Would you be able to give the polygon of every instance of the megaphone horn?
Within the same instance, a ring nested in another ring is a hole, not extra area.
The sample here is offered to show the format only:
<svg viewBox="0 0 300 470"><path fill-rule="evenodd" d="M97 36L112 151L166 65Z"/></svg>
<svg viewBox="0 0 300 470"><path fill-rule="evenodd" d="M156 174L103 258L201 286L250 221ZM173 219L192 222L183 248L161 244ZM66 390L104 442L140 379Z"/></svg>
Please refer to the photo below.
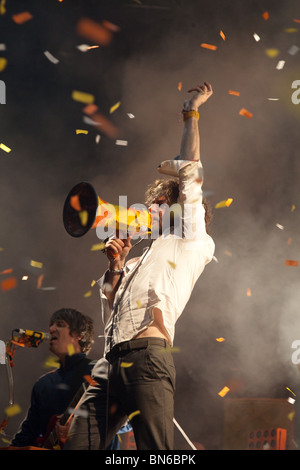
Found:
<svg viewBox="0 0 300 470"><path fill-rule="evenodd" d="M68 234L74 237L80 237L87 233L91 228L102 227L113 227L117 230L121 229L126 231L129 227L134 234L149 233L151 224L150 219L150 215L146 208L139 209L116 206L105 201L98 196L93 186L87 182L81 182L72 188L65 201L63 211L63 218L64 226Z"/></svg>

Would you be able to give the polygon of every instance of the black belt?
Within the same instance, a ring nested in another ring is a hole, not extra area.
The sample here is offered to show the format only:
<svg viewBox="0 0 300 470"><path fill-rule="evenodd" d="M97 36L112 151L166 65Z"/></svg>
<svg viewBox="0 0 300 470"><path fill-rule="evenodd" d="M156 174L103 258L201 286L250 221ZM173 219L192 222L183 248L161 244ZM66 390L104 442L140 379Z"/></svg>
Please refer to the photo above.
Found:
<svg viewBox="0 0 300 470"><path fill-rule="evenodd" d="M116 345L106 354L106 359L111 363L118 358L130 351L142 349L146 349L150 345L159 345L164 348L169 347L169 344L166 339L154 337L142 337L144 338L139 338L123 342Z"/></svg>

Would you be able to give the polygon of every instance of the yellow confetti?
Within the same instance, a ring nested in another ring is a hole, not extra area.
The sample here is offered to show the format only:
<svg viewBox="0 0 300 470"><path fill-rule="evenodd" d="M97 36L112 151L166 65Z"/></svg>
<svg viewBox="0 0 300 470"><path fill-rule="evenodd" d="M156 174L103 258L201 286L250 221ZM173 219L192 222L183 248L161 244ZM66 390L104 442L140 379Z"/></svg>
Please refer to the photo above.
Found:
<svg viewBox="0 0 300 470"><path fill-rule="evenodd" d="M36 261L32 260L31 259L30 264L31 266L41 269L43 267L43 263L41 262Z"/></svg>
<svg viewBox="0 0 300 470"><path fill-rule="evenodd" d="M10 153L11 151L11 149L2 143L0 143L0 149L4 150L6 153Z"/></svg>
<svg viewBox="0 0 300 470"><path fill-rule="evenodd" d="M137 302L137 308L141 308L141 301L139 300L137 300L136 304Z"/></svg>
<svg viewBox="0 0 300 470"><path fill-rule="evenodd" d="M299 30L296 28L287 28L283 30L285 31L283 32L291 33L295 33Z"/></svg>
<svg viewBox="0 0 300 470"><path fill-rule="evenodd" d="M75 354L75 349L73 344L71 343L69 343L67 347L68 355L71 356Z"/></svg>
<svg viewBox="0 0 300 470"><path fill-rule="evenodd" d="M265 51L266 55L270 58L274 58L278 56L280 51L279 50L274 48L269 48L271 49L266 49Z"/></svg>
<svg viewBox="0 0 300 470"><path fill-rule="evenodd" d="M295 415L295 411L291 411L293 412L290 412L287 416L290 421L293 421Z"/></svg>
<svg viewBox="0 0 300 470"><path fill-rule="evenodd" d="M56 357L52 356L49 356L44 363L44 367L49 368L58 368L60 365Z"/></svg>
<svg viewBox="0 0 300 470"><path fill-rule="evenodd" d="M94 96L91 94L75 90L73 90L72 95L72 99L75 101L82 102L80 103L90 104L94 103Z"/></svg>
<svg viewBox="0 0 300 470"><path fill-rule="evenodd" d="M294 212L296 208L296 207L293 203L291 210L291 212Z"/></svg>
<svg viewBox="0 0 300 470"><path fill-rule="evenodd" d="M134 417L139 414L140 414L140 410L138 410L132 413L128 416L128 420L131 421L133 417Z"/></svg>
<svg viewBox="0 0 300 470"><path fill-rule="evenodd" d="M87 298L91 296L92 295L92 291L87 291L84 295L85 298Z"/></svg>
<svg viewBox="0 0 300 470"><path fill-rule="evenodd" d="M16 415L21 413L21 408L18 404L14 404L5 408L5 413L8 417L12 417Z"/></svg>
<svg viewBox="0 0 300 470"><path fill-rule="evenodd" d="M1 72L6 68L7 64L7 59L2 57L0 59L0 72Z"/></svg>
<svg viewBox="0 0 300 470"><path fill-rule="evenodd" d="M3 15L6 13L6 8L5 6L6 0L1 0L0 7L0 14Z"/></svg>
<svg viewBox="0 0 300 470"><path fill-rule="evenodd" d="M104 242L100 242L102 243L92 245L91 250L91 251L95 251L102 250L105 248L105 244Z"/></svg>
<svg viewBox="0 0 300 470"><path fill-rule="evenodd" d="M233 199L231 198L227 198L229 199L221 201L215 205L215 208L229 207L233 201Z"/></svg>
<svg viewBox="0 0 300 470"><path fill-rule="evenodd" d="M215 341L220 342L224 342L225 340L225 338L221 337L215 339L217 340Z"/></svg>
<svg viewBox="0 0 300 470"><path fill-rule="evenodd" d="M120 365L122 367L127 368L132 366L133 364L133 362L129 363L128 362L124 362L122 361Z"/></svg>
<svg viewBox="0 0 300 470"><path fill-rule="evenodd" d="M88 134L88 130L80 129L76 129L76 134Z"/></svg>
<svg viewBox="0 0 300 470"><path fill-rule="evenodd" d="M120 107L121 103L122 102L117 102L116 104L111 107L109 113L112 114L114 112Z"/></svg>
<svg viewBox="0 0 300 470"><path fill-rule="evenodd" d="M79 216L81 224L83 227L87 225L89 215L87 211L85 210L79 212Z"/></svg>
<svg viewBox="0 0 300 470"><path fill-rule="evenodd" d="M176 264L175 263L168 260L169 265L174 269L176 268Z"/></svg>
<svg viewBox="0 0 300 470"><path fill-rule="evenodd" d="M285 388L295 396L297 395L288 387Z"/></svg>
<svg viewBox="0 0 300 470"><path fill-rule="evenodd" d="M218 392L219 397L220 396L223 397L230 391L230 388L226 386L224 387L223 388L220 392Z"/></svg>
<svg viewBox="0 0 300 470"><path fill-rule="evenodd" d="M93 287L96 283L96 282L94 279L91 283L91 287Z"/></svg>

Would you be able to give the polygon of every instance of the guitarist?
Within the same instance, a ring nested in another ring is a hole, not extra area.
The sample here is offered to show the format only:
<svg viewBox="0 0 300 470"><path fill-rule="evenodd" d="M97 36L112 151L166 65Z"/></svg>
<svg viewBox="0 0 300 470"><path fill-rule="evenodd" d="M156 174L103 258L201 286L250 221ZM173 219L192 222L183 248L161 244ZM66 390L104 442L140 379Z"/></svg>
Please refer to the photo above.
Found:
<svg viewBox="0 0 300 470"><path fill-rule="evenodd" d="M68 408L74 396L80 394L82 385L85 381L84 376L90 376L94 363L86 357L92 346L94 333L93 320L87 316L71 308L64 308L57 311L51 316L49 330L51 336L49 350L58 357L60 364L59 368L40 377L34 385L31 394L31 403L25 420L21 423L20 428L14 437L11 445L15 447L36 446L50 448L45 443L51 433L55 432L61 445L67 432L67 426L60 426L56 416L62 415Z"/></svg>

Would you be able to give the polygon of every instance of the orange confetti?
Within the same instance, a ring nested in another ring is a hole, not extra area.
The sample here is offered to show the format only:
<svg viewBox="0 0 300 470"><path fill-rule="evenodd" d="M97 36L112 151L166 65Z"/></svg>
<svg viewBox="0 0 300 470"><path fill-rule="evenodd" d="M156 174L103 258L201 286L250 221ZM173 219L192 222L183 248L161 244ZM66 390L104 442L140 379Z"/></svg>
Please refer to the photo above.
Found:
<svg viewBox="0 0 300 470"><path fill-rule="evenodd" d="M99 384L89 375L85 375L83 376L84 378L90 385L96 386Z"/></svg>
<svg viewBox="0 0 300 470"><path fill-rule="evenodd" d="M101 131L107 136L112 139L114 139L118 136L119 132L119 129L107 118L101 113L97 112L92 117L93 121L95 121L96 127Z"/></svg>
<svg viewBox="0 0 300 470"><path fill-rule="evenodd" d="M226 386L218 393L219 396L224 397L230 390L230 388Z"/></svg>
<svg viewBox="0 0 300 470"><path fill-rule="evenodd" d="M33 17L33 16L30 12L26 11L19 13L12 16L13 21L18 24L22 24L32 19Z"/></svg>
<svg viewBox="0 0 300 470"><path fill-rule="evenodd" d="M226 38L225 35L222 30L220 30L220 34L221 38L225 41Z"/></svg>
<svg viewBox="0 0 300 470"><path fill-rule="evenodd" d="M177 87L178 91L181 91L182 89L182 82L179 82Z"/></svg>
<svg viewBox="0 0 300 470"><path fill-rule="evenodd" d="M92 104L89 104L83 108L83 112L88 115L92 115L97 112L98 108L98 106L94 104L90 103Z"/></svg>
<svg viewBox="0 0 300 470"><path fill-rule="evenodd" d="M252 293L250 288L247 288L247 296L250 297L252 296Z"/></svg>
<svg viewBox="0 0 300 470"><path fill-rule="evenodd" d="M239 113L239 114L248 118L252 118L253 116L253 114L244 108L242 108Z"/></svg>
<svg viewBox="0 0 300 470"><path fill-rule="evenodd" d="M240 92L231 90L230 90L227 92L231 95L240 96Z"/></svg>
<svg viewBox="0 0 300 470"><path fill-rule="evenodd" d="M202 42L201 47L212 50L217 50L217 46L205 43L203 43Z"/></svg>
<svg viewBox="0 0 300 470"><path fill-rule="evenodd" d="M300 19L293 19L294 22L299 23L300 23Z"/></svg>
<svg viewBox="0 0 300 470"><path fill-rule="evenodd" d="M217 340L215 341L220 342L224 342L225 340L225 338L221 337L215 339Z"/></svg>
<svg viewBox="0 0 300 470"><path fill-rule="evenodd" d="M79 199L79 196L77 195L75 195L70 197L70 204L72 208L79 212L81 211L81 207Z"/></svg>
<svg viewBox="0 0 300 470"><path fill-rule="evenodd" d="M38 277L37 284L37 289L40 289L41 288L44 276L44 274L42 274Z"/></svg>
<svg viewBox="0 0 300 470"><path fill-rule="evenodd" d="M0 285L1 285L1 289L4 291L7 291L13 289L17 286L17 279L15 277L11 277L2 281Z"/></svg>
<svg viewBox="0 0 300 470"><path fill-rule="evenodd" d="M265 19L263 20L268 20L269 18L269 14L266 10L262 15L262 17Z"/></svg>
<svg viewBox="0 0 300 470"><path fill-rule="evenodd" d="M12 273L14 271L12 270L14 269L10 268L5 270L1 272L0 271L0 275Z"/></svg>
<svg viewBox="0 0 300 470"><path fill-rule="evenodd" d="M88 18L81 18L77 25L77 33L81 36L95 43L103 46L107 46L111 43L113 36L111 29L112 28L108 29L106 23L98 23Z"/></svg>
<svg viewBox="0 0 300 470"><path fill-rule="evenodd" d="M297 267L299 263L297 262L299 261L293 260L286 260L285 263L286 266L292 266Z"/></svg>

